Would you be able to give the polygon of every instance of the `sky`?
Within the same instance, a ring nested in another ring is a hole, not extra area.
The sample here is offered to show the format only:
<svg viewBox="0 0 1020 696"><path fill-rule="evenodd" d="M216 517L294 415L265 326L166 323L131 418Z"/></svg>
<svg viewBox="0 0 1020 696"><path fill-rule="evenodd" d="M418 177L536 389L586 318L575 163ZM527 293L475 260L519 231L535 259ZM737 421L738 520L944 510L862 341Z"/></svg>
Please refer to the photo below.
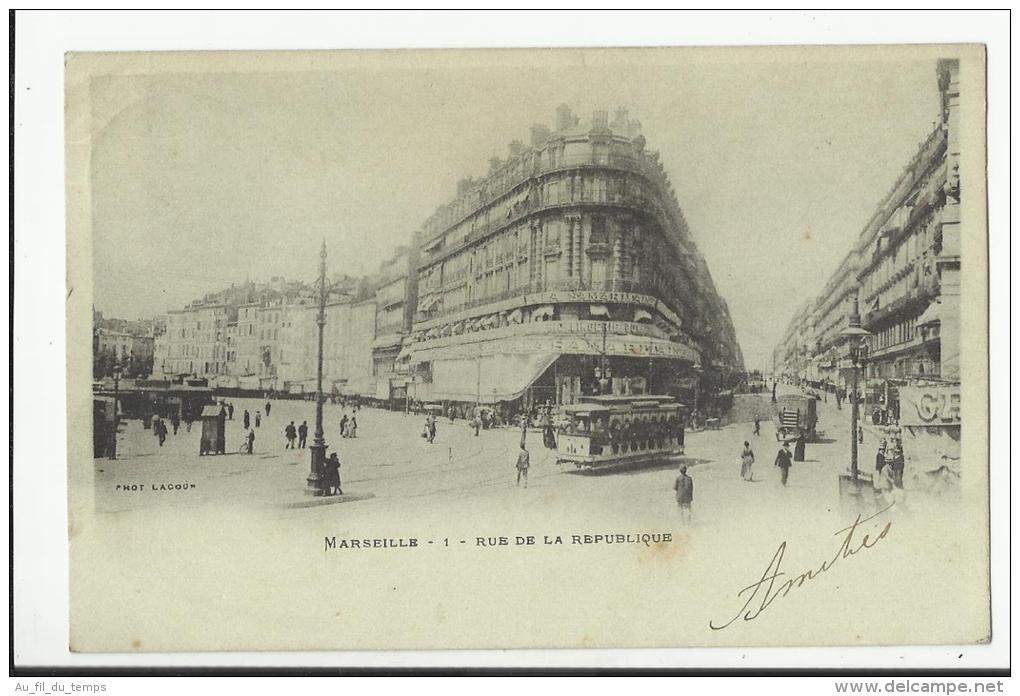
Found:
<svg viewBox="0 0 1020 696"><path fill-rule="evenodd" d="M648 150L658 150L696 242L730 311L748 368L764 368L795 309L819 292L939 116L934 57L819 49L816 53L647 49L606 53L539 50L489 53L387 52L354 58L348 53L321 54L301 68L268 55L240 71L205 69L94 76L90 86L91 149L90 182L96 308L111 317L148 318L231 284L277 276L310 281L316 276L320 241L327 240L331 273L372 273L440 205L452 201L459 178L485 174L491 155L506 156L510 140L527 141L531 123L553 125L556 106L565 102L580 116L621 106L642 123Z"/></svg>

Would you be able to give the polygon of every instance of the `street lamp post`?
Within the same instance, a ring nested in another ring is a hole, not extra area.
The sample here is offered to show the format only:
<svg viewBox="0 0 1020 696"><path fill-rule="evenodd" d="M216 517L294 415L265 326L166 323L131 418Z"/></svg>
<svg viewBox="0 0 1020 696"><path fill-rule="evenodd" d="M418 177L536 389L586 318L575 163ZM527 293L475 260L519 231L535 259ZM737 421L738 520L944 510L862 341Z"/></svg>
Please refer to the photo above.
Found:
<svg viewBox="0 0 1020 696"><path fill-rule="evenodd" d="M113 418L113 429L111 441L109 444L109 459L114 460L117 458L117 445L119 426L119 381L121 374L121 367L119 363L113 365L114 391Z"/></svg>
<svg viewBox="0 0 1020 696"><path fill-rule="evenodd" d="M840 334L847 338L852 373L851 378L851 425L850 432L851 456L849 476L840 475L840 489L842 497L855 500L859 507L865 501L863 484L867 482L859 478L858 455L859 403L857 396L859 388L859 369L866 359L867 347L865 339L872 334L861 327L858 296L855 292L848 326Z"/></svg>
<svg viewBox="0 0 1020 696"><path fill-rule="evenodd" d="M324 438L323 419L323 405L324 399L322 383L323 377L324 327L326 322L325 309L327 294L326 265L327 251L324 239L320 253L319 284L319 304L317 318L318 334L316 408L316 419L313 443L309 448L311 456L310 472L307 479L306 493L315 496L322 496L325 492L324 470L326 445Z"/></svg>

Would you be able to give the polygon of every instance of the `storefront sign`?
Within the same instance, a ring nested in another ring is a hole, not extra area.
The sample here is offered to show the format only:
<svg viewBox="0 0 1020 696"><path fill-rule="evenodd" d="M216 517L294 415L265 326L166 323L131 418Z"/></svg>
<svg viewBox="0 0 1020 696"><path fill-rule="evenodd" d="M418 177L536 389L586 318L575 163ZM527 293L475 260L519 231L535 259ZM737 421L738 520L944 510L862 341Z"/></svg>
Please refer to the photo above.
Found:
<svg viewBox="0 0 1020 696"><path fill-rule="evenodd" d="M946 426L959 425L961 421L960 386L934 386L932 387L899 387L900 411L900 424L904 426Z"/></svg>

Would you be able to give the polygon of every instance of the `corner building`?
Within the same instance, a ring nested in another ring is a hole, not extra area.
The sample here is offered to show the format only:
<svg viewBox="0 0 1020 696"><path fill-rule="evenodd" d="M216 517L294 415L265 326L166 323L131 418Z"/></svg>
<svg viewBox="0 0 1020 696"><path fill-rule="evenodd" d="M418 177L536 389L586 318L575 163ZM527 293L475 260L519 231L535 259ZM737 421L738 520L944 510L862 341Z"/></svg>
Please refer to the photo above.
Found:
<svg viewBox="0 0 1020 696"><path fill-rule="evenodd" d="M512 141L508 160L492 159L487 177L460 181L456 200L440 208L423 226L418 256L418 308L401 359L408 360L416 399L457 405L500 404L510 412L546 403L574 403L581 395L667 393L689 398L692 380L712 375L720 385L743 367L730 316L695 245L657 153L647 151L639 124L619 109L611 123L604 110L582 124L565 105L557 110L556 130L533 125L530 146Z"/></svg>

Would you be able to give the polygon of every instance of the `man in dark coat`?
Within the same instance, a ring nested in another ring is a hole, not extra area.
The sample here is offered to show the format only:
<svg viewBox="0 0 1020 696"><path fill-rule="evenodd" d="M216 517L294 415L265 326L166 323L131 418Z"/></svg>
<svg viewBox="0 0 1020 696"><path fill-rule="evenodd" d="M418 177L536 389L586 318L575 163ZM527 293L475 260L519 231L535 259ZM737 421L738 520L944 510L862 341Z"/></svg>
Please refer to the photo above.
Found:
<svg viewBox="0 0 1020 696"><path fill-rule="evenodd" d="M268 418L270 414L271 408L271 403L267 401L265 405L266 418L267 417Z"/></svg>
<svg viewBox="0 0 1020 696"><path fill-rule="evenodd" d="M681 520L687 525L691 520L691 508L693 500L693 480L687 473L687 468L686 464L681 464L678 475L675 480L674 487L676 498L681 515Z"/></svg>
<svg viewBox="0 0 1020 696"><path fill-rule="evenodd" d="M308 430L307 421L303 421L301 425L297 428L298 436L298 448L305 448L307 439Z"/></svg>
<svg viewBox="0 0 1020 696"><path fill-rule="evenodd" d="M774 464L781 469L781 482L783 486L787 486L789 469L792 465L791 455L789 447L789 442L784 442L781 449L779 450Z"/></svg>
<svg viewBox="0 0 1020 696"><path fill-rule="evenodd" d="M243 415L243 426L246 431L250 428L250 415L248 410L246 409Z"/></svg>
<svg viewBox="0 0 1020 696"><path fill-rule="evenodd" d="M285 435L287 442L285 448L294 449L297 436L297 432L293 420L285 428Z"/></svg>

